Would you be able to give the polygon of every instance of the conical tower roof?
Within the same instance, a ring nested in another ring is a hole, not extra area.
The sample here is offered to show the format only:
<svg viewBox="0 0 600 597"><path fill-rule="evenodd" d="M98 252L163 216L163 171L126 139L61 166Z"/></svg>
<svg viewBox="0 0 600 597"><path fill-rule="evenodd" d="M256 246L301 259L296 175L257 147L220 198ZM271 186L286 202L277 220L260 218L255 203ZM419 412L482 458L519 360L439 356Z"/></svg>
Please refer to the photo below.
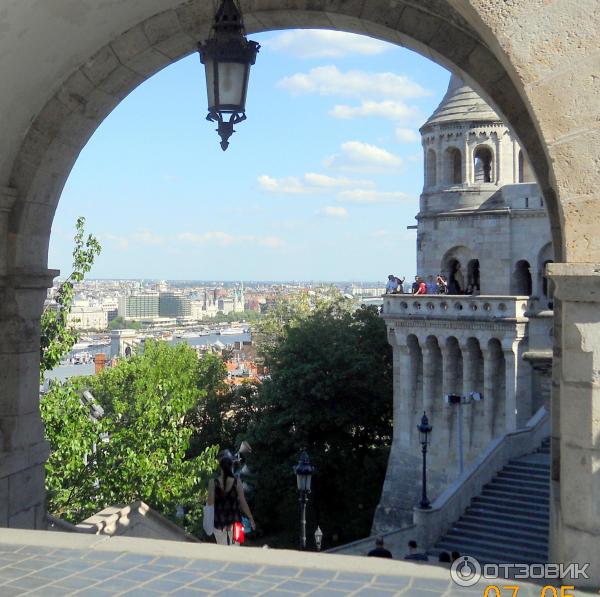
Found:
<svg viewBox="0 0 600 597"><path fill-rule="evenodd" d="M453 74L451 77L447 92L437 108L421 128L422 130L429 126L436 124L443 124L455 122L476 121L490 121L497 122L502 120L494 110L471 88L464 83L460 78Z"/></svg>

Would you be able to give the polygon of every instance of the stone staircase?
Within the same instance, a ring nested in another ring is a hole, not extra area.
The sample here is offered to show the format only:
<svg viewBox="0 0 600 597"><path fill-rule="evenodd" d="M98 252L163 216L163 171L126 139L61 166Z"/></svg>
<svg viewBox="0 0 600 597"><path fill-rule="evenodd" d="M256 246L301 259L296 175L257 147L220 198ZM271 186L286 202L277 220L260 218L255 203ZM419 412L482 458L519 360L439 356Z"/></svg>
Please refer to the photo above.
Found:
<svg viewBox="0 0 600 597"><path fill-rule="evenodd" d="M457 551L462 555L471 555L483 563L546 563L548 556L549 513L550 489L550 460L549 437L536 452L509 462L483 489L480 495L473 499L463 515L429 552L436 558L441 551Z"/></svg>

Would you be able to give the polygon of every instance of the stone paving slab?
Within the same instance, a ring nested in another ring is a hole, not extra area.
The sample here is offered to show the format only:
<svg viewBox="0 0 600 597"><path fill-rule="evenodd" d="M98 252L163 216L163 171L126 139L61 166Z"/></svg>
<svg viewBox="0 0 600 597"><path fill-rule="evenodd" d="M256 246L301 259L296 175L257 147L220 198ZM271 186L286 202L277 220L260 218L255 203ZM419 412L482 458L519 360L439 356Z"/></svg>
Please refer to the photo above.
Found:
<svg viewBox="0 0 600 597"><path fill-rule="evenodd" d="M484 596L488 581L469 588L460 588L452 582L447 568L441 566L372 558L268 549L228 547L211 544L196 544L179 542L6 529L0 529L0 597L22 596L61 597L71 595L86 597L110 597L114 596L147 597L174 595L185 597L212 595L239 597L265 595L272 597L310 596L339 597L346 595L365 597L425 597ZM550 597L556 594L549 591L543 592L541 586L522 583L517 597ZM505 588L499 595L492 591L488 593L489 597L502 597L514 594ZM515 581L497 581L500 588ZM572 592L575 596L590 593Z"/></svg>

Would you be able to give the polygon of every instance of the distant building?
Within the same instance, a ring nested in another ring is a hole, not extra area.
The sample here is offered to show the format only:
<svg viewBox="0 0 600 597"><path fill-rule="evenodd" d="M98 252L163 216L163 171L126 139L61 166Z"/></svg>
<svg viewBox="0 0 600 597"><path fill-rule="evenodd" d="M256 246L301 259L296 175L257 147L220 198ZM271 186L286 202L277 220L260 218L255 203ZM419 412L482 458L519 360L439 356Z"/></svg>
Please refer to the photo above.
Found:
<svg viewBox="0 0 600 597"><path fill-rule="evenodd" d="M180 293L172 292L160 292L159 297L159 313L160 317L167 317L186 318L191 317L191 300Z"/></svg>
<svg viewBox="0 0 600 597"><path fill-rule="evenodd" d="M143 294L133 294L123 297L119 301L119 315L125 319L140 320L156 319L160 317L160 302L159 293L145 293Z"/></svg>
<svg viewBox="0 0 600 597"><path fill-rule="evenodd" d="M92 304L87 301L79 301L74 303L68 316L67 321L74 328L82 330L102 330L106 329L108 322L107 312L101 306Z"/></svg>

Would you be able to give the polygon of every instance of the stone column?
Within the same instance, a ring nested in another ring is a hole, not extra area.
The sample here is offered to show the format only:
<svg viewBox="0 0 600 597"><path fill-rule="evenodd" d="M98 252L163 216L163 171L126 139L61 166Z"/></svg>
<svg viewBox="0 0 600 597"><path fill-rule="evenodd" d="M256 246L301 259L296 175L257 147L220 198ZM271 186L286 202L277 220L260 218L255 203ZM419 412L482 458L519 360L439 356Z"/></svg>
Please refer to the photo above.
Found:
<svg viewBox="0 0 600 597"><path fill-rule="evenodd" d="M0 526L33 529L45 529L46 517L44 478L44 465L49 453L49 446L45 440L39 408L39 374L40 334L39 321L47 291L58 272L47 270L42 272L11 272L0 275L0 383Z"/></svg>
<svg viewBox="0 0 600 597"><path fill-rule="evenodd" d="M515 348L512 345L508 348L503 348L505 363L505 433L517 430L517 403L518 381L518 372L517 353Z"/></svg>
<svg viewBox="0 0 600 597"><path fill-rule="evenodd" d="M559 477L553 485L553 501L549 561L589 563L590 580L578 584L597 588L600 584L600 264L579 263L555 263L548 266L548 272L555 285L555 293L560 302L562 349L561 359L555 365L560 367L558 388L553 388L553 411L557 402L560 409L560 420L552 418L553 426L559 423L560 447ZM557 431L553 428L553 437L557 438Z"/></svg>
<svg viewBox="0 0 600 597"><path fill-rule="evenodd" d="M476 390L475 385L475 355L466 343L459 345L462 353L463 369L462 377L463 383L461 390L462 396L468 396L471 392ZM470 403L462 409L463 420L462 423L465 460L465 465L468 461L468 457L469 451L473 442L473 427L472 423L474 416L474 410L478 404Z"/></svg>
<svg viewBox="0 0 600 597"><path fill-rule="evenodd" d="M431 418L433 414L433 407L434 393L437 386L435 376L438 366L437 360L438 354L436 350L428 346L424 345L422 347L423 361L423 392L422 403L423 409L428 415Z"/></svg>
<svg viewBox="0 0 600 597"><path fill-rule="evenodd" d="M493 439L494 423L494 404L497 399L497 391L496 384L498 361L495 352L489 349L482 350L484 362L484 381L483 420L481 432L481 446L484 447Z"/></svg>
<svg viewBox="0 0 600 597"><path fill-rule="evenodd" d="M439 429L438 433L444 445L448 451L448 464L458 469L457 436L457 422L458 410L463 408L462 406L446 404L442 399L443 395L461 393L462 389L457 386L458 380L458 361L455 349L459 348L455 346L450 347L446 344L442 343L441 349L443 368L442 392L439 398L442 416L440 418Z"/></svg>
<svg viewBox="0 0 600 597"><path fill-rule="evenodd" d="M394 333L389 337L393 350L393 412L394 442L397 442L403 446L410 446L410 431L413 413L414 391L414 377L412 369L411 356L409 347L405 344L401 344Z"/></svg>

